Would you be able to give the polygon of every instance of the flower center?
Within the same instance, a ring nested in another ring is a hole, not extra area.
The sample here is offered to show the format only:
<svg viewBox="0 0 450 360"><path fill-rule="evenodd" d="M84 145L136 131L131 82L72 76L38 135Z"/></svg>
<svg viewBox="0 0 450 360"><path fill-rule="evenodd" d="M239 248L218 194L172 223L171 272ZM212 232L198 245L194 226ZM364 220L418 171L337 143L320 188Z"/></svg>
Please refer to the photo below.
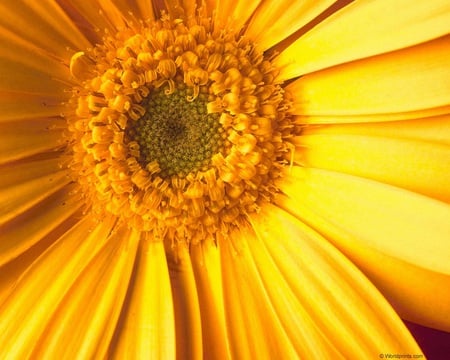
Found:
<svg viewBox="0 0 450 360"><path fill-rule="evenodd" d="M217 153L221 150L223 142L221 135L224 131L219 122L219 114L207 114L207 94L201 93L195 100L187 101L192 92L183 84L179 84L178 89L168 96L163 89L155 89L141 105L145 107L146 113L136 121L128 122L126 130L128 141L135 141L139 145L140 153L138 161L143 168L153 161L157 162L161 170L159 176L163 178L167 178L175 175L183 179L187 174L201 170L206 170L211 161L212 155Z"/></svg>
<svg viewBox="0 0 450 360"><path fill-rule="evenodd" d="M74 113L68 116L72 160L70 167L87 202L98 216L113 214L137 230L151 232L154 238L173 242L193 242L216 238L218 233L226 234L230 227L239 225L249 213L257 211L262 202L271 201L277 190L274 184L290 158L291 140L300 131L287 114L288 106L283 88L275 80L277 71L253 44L239 35L215 28L213 23L203 17L186 21L165 17L150 24L131 24L113 36L105 36L104 43L72 56L71 73L81 84L74 89L71 104Z"/></svg>

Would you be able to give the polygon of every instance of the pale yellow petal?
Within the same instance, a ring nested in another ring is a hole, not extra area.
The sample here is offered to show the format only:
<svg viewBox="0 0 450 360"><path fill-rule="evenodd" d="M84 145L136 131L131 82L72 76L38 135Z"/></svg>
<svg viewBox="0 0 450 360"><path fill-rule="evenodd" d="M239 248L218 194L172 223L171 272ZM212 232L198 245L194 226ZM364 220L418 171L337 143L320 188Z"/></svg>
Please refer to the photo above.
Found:
<svg viewBox="0 0 450 360"><path fill-rule="evenodd" d="M314 212L314 209L296 196L289 197L279 197L278 203L301 220L320 231L359 267L374 283L387 298L402 318L430 327L449 332L450 328L450 275L403 261L398 256L390 256L370 246L357 234L353 234L345 227L334 221L329 216ZM428 236L417 237L423 242L438 242L443 240L435 237L431 228ZM385 235L383 225L380 225L379 237L395 242L398 238ZM413 222L407 221L402 226L400 221L398 226L409 227ZM425 257L428 253L418 253Z"/></svg>
<svg viewBox="0 0 450 360"><path fill-rule="evenodd" d="M336 134L317 134L313 135L301 135L296 143L299 147L295 154L297 161L309 167L321 168L368 178L396 186L444 201L450 202L450 176L448 171L450 159L450 146L444 144L398 138L391 138L379 136ZM446 128L448 133L450 128Z"/></svg>
<svg viewBox="0 0 450 360"><path fill-rule="evenodd" d="M220 258L220 249L212 241L206 240L198 244L191 246L191 251L192 264L196 282L202 323L203 339L203 357L209 359L231 359L231 355L229 349L228 339L226 331L223 295L223 289Z"/></svg>
<svg viewBox="0 0 450 360"><path fill-rule="evenodd" d="M355 115L404 112L415 111L428 108L447 106L450 102L450 69L449 65L450 51L450 35L431 42L414 47L375 57L335 67L305 76L295 81L287 87L294 97L294 113L301 115Z"/></svg>
<svg viewBox="0 0 450 360"><path fill-rule="evenodd" d="M301 37L281 53L275 61L275 65L282 68L281 78L286 79L295 77L335 65L407 47L445 35L450 32L450 3L446 0L436 0L424 2L415 2L413 7L409 0L378 0L374 1L355 1L334 14Z"/></svg>
<svg viewBox="0 0 450 360"><path fill-rule="evenodd" d="M113 222L107 219L102 223L98 223L91 217L87 216L65 234L39 258L22 276L12 292L0 306L0 332L2 336L0 340L0 358L28 358L64 296L78 277L103 246L113 226Z"/></svg>
<svg viewBox="0 0 450 360"><path fill-rule="evenodd" d="M350 175L325 170L309 168L301 168L294 165L290 174L280 182L281 190L298 203L298 207L304 207L342 229L350 236L358 240L358 242L387 255L433 271L450 274L450 205L406 190L374 181Z"/></svg>
<svg viewBox="0 0 450 360"><path fill-rule="evenodd" d="M342 124L359 123L382 122L408 120L440 116L444 116L450 113L450 106L448 105L438 107L406 112L362 115L307 115L295 116L295 121L301 124Z"/></svg>
<svg viewBox="0 0 450 360"><path fill-rule="evenodd" d="M305 342L311 338L311 343L302 350L300 357L308 358L312 353L314 358L370 358L372 354L377 354L386 349L392 352L411 352L418 351L416 344L398 317L379 293L353 265L321 236L284 211L273 205L269 205L250 219L258 236L258 241L248 242L262 278L265 278L266 289L281 318L283 315L285 324L292 327L290 334L293 341ZM295 327L303 327L305 339L300 341L302 330L296 329L292 324L296 314L300 314L303 308L306 315ZM323 349L321 355L318 349Z"/></svg>
<svg viewBox="0 0 450 360"><path fill-rule="evenodd" d="M357 123L347 123L325 124L314 126L306 126L303 130L302 135L329 134L366 135L415 140L418 141L424 141L443 144L450 145L450 114L446 114L425 118L418 118L410 120L406 119L399 121L367 122Z"/></svg>
<svg viewBox="0 0 450 360"><path fill-rule="evenodd" d="M110 349L110 357L116 359L175 359L175 323L171 288L164 247L162 243L149 238L142 238L139 247L136 258L135 269L129 285L129 291L121 320L117 326L117 330Z"/></svg>
<svg viewBox="0 0 450 360"><path fill-rule="evenodd" d="M447 61L450 56L450 37L446 37L419 46L379 56L332 68L302 77L291 84L286 88L294 95L294 113L302 115L352 115L405 112L448 105L450 101L450 82L444 80L450 78L450 68Z"/></svg>
<svg viewBox="0 0 450 360"><path fill-rule="evenodd" d="M343 250L366 274L394 307L402 318L429 327L439 329L450 333L450 276L413 265L385 255L379 252L360 245L355 245L355 241L347 237L337 230L332 236ZM334 230L326 230L327 234L331 234Z"/></svg>
<svg viewBox="0 0 450 360"><path fill-rule="evenodd" d="M58 120L48 119L35 119L27 121L15 122L0 122L0 164L23 158L43 152L54 150L62 147L63 128L55 128L58 123L64 124L64 120Z"/></svg>
<svg viewBox="0 0 450 360"><path fill-rule="evenodd" d="M45 359L58 358L84 359L105 358L121 309L128 287L139 239L139 233L131 231L124 226L114 231L108 240L106 245L85 268L59 305L55 315L51 318L43 336L39 341L33 353L33 357Z"/></svg>
<svg viewBox="0 0 450 360"><path fill-rule="evenodd" d="M330 0L313 0L301 1L281 0L279 1L263 1L253 14L245 33L250 39L256 43L261 50L266 50L283 40L313 19L336 1Z"/></svg>

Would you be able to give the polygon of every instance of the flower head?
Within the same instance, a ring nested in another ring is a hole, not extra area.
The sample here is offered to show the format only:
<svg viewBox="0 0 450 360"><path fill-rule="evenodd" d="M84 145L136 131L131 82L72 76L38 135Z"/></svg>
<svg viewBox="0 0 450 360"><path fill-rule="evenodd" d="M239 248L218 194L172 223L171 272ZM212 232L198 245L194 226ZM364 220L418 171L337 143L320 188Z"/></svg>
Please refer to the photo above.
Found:
<svg viewBox="0 0 450 360"><path fill-rule="evenodd" d="M73 160L70 166L87 199L97 213L109 212L128 222L136 229L151 232L153 236L172 243L185 242L198 242L208 239L215 241L218 233L226 237L230 227L239 226L248 214L257 211L262 201L270 201L276 191L275 182L293 147L292 138L300 133L300 127L285 114L289 107L273 66L251 42L240 35L216 26L200 9L199 16L187 19L172 19L166 15L160 20L136 25L131 24L88 52L76 53L71 60L72 74L83 82L75 88L72 102L76 109L69 119L69 143L73 144Z"/></svg>
<svg viewBox="0 0 450 360"><path fill-rule="evenodd" d="M213 1L96 0L92 3L74 0L34 2L18 1L0 5L5 17L0 23L0 63L6 71L0 78L1 123L0 194L0 352L2 358L204 358L233 359L377 357L384 354L422 354L399 317L446 331L450 331L449 204L449 108L450 8L446 0L411 5L406 1Z"/></svg>

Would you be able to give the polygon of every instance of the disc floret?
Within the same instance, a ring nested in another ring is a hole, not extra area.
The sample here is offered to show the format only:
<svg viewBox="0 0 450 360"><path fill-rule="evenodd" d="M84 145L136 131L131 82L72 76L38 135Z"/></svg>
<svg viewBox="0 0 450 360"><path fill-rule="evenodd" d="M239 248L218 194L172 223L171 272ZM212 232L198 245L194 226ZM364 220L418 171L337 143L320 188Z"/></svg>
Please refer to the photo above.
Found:
<svg viewBox="0 0 450 360"><path fill-rule="evenodd" d="M192 19L188 23L165 17L150 24L131 25L114 36L106 36L103 44L74 57L71 66L81 85L74 93L75 115L69 118L73 153L72 169L97 214L108 211L139 230L153 232L156 238L166 238L172 241L196 241L211 238L244 220L248 213L256 211L261 201L271 201L275 190L274 181L287 161L290 146L289 139L298 131L286 114L287 107L282 86L275 81L277 72L252 43L235 34L225 31L217 31L211 23ZM78 67L79 62L90 66Z"/></svg>

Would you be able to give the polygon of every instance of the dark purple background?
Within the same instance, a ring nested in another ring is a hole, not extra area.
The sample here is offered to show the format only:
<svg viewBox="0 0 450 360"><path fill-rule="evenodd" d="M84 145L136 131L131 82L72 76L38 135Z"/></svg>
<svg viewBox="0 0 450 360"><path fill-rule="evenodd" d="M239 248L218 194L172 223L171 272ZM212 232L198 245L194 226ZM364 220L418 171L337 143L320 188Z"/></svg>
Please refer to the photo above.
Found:
<svg viewBox="0 0 450 360"><path fill-rule="evenodd" d="M408 327L412 334L423 351L428 360L450 360L450 333L445 332L436 330L405 321L406 326Z"/></svg>

